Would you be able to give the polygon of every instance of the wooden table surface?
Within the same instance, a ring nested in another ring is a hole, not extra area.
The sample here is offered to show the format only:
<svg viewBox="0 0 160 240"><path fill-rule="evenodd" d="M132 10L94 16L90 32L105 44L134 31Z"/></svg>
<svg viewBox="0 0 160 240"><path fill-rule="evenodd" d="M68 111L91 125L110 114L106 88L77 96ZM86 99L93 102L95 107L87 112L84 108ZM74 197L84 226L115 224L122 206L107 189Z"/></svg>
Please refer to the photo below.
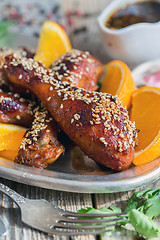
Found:
<svg viewBox="0 0 160 240"><path fill-rule="evenodd" d="M104 8L109 1L105 0L62 0L62 6L64 14L73 11L78 10L81 12L85 13L85 17L73 17L72 21L74 24L69 27L68 31L73 47L83 50L88 50L95 56L105 63L109 60L105 53L103 48L101 44L100 37L98 31L97 23L96 19L101 10ZM43 198L64 209L75 211L83 207L92 206L97 207L107 207L112 204L119 203L126 200L131 196L134 191L126 192L115 193L105 194L85 194L66 192L57 191L45 189L37 187L30 186L15 182L4 179L1 179L2 183L7 185L25 197L33 199L39 199ZM100 237L95 238L94 236L78 237L71 237L49 236L48 235L32 229L22 224L20 218L20 213L17 207L7 196L0 194L1 209L0 207L1 214L6 223L7 227L7 231L6 235L0 238L0 239L5 240L42 240L65 239L67 240L78 239L90 240L95 239L100 239ZM103 239L113 240L114 239L122 239L127 240L138 239L133 231L124 231L119 234L115 233L110 237L102 238ZM160 180L150 185L143 187L146 188L157 188L160 184Z"/></svg>

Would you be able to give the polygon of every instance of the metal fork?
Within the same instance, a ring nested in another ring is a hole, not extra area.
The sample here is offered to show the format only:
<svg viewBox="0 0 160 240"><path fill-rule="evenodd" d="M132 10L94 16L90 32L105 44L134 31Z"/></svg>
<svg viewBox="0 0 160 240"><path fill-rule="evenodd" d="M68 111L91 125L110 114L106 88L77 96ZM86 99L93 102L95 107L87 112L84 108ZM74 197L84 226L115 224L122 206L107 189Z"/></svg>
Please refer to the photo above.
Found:
<svg viewBox="0 0 160 240"><path fill-rule="evenodd" d="M97 235L107 232L112 232L112 227L117 225L117 222L123 219L126 213L109 214L95 214L79 213L63 210L54 206L54 205L45 200L31 200L23 197L13 190L1 183L0 184L0 191L10 197L19 207L21 211L21 218L22 222L33 228L47 233L53 235L69 236L78 235L86 235L90 234ZM107 227L109 229L103 229ZM95 219L100 218L102 219Z"/></svg>

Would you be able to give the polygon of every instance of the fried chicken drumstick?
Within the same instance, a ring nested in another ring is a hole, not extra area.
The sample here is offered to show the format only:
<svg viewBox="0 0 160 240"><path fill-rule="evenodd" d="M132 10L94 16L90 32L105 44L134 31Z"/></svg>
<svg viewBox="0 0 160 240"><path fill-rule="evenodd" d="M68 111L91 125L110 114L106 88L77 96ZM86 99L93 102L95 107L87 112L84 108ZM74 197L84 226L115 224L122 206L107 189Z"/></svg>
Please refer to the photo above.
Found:
<svg viewBox="0 0 160 240"><path fill-rule="evenodd" d="M4 70L8 78L11 82L27 88L35 94L39 98L49 111L60 127L82 150L87 155L99 163L110 168L120 171L128 168L132 161L134 156L135 139L136 139L137 132L133 123L129 119L127 111L121 104L116 97L114 97L109 94L88 91L74 86L66 81L61 81L62 77L51 71L47 70L43 65L30 59L22 58L16 58L12 55L6 57L6 62L4 66ZM77 65L81 62L83 58L87 59L88 57L86 52L84 56L79 59L73 56Z"/></svg>

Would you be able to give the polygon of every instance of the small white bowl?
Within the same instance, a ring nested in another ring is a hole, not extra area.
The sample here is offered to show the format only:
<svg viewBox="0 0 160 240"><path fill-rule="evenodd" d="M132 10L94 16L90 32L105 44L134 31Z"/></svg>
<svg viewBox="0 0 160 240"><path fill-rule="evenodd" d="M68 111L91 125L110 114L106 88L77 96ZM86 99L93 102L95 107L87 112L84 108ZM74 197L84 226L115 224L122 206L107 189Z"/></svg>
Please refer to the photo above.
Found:
<svg viewBox="0 0 160 240"><path fill-rule="evenodd" d="M160 57L160 22L154 23L139 23L123 28L117 30L113 30L105 26L106 20L110 17L112 13L121 8L127 5L138 1L136 0L113 0L103 11L98 18L98 21L102 37L103 42L108 56L112 59L117 59L121 60L125 62L132 67L137 65L143 62L152 60ZM145 1L143 0L139 0L139 2ZM160 0L153 0L159 2ZM144 0L149 2L150 0Z"/></svg>

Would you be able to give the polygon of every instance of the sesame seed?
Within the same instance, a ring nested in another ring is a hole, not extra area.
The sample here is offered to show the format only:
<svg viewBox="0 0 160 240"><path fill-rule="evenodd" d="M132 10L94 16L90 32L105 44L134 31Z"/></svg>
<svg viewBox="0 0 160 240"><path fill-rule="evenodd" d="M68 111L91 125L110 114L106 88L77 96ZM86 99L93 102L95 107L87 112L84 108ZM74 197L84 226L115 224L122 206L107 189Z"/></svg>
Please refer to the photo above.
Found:
<svg viewBox="0 0 160 240"><path fill-rule="evenodd" d="M77 66L74 65L73 67L76 71L77 70Z"/></svg>
<svg viewBox="0 0 160 240"><path fill-rule="evenodd" d="M3 95L1 96L0 97L0 103L4 102L5 101L11 101L12 103L12 98L8 97L4 97Z"/></svg>
<svg viewBox="0 0 160 240"><path fill-rule="evenodd" d="M16 117L19 121L21 119L20 115L17 115Z"/></svg>
<svg viewBox="0 0 160 240"><path fill-rule="evenodd" d="M22 74L20 74L19 77L19 79L22 79Z"/></svg>
<svg viewBox="0 0 160 240"><path fill-rule="evenodd" d="M79 120L80 119L80 115L78 114L74 114L74 116L75 120Z"/></svg>

